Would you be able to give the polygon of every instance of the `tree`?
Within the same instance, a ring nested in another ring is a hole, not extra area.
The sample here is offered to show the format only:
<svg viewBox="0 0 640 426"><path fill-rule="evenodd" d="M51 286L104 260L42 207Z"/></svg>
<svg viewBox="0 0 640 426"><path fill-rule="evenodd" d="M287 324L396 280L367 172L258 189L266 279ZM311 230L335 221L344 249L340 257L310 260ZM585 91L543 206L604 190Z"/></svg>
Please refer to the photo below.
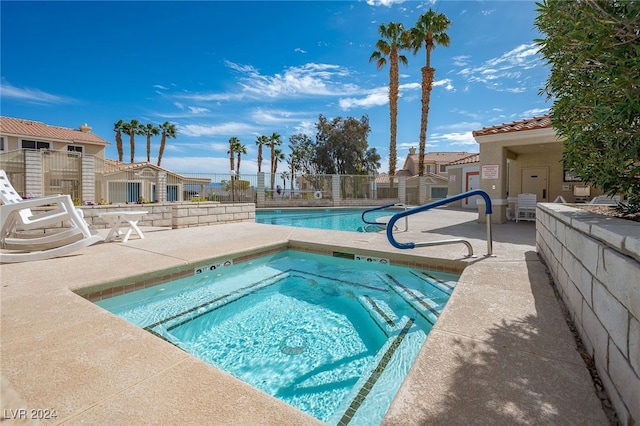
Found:
<svg viewBox="0 0 640 426"><path fill-rule="evenodd" d="M236 201L235 200L234 185L235 178L234 175L235 157L235 153L237 148L240 144L240 140L236 137L231 137L229 140L229 149L227 152L229 155L230 161L231 183L232 200Z"/></svg>
<svg viewBox="0 0 640 426"><path fill-rule="evenodd" d="M314 160L315 156L315 142L308 135L301 133L290 135L289 142L290 140L289 149L292 151L290 155L292 159L295 158L295 168L303 173L307 175L316 175L319 173ZM294 168L294 163L290 165Z"/></svg>
<svg viewBox="0 0 640 426"><path fill-rule="evenodd" d="M142 126L143 131L146 136L146 144L147 162L150 162L151 142L151 137L156 136L160 134L160 129L156 126L151 123L147 123L147 124Z"/></svg>
<svg viewBox="0 0 640 426"><path fill-rule="evenodd" d="M269 138L265 135L260 135L262 136L257 137L255 142L258 147L257 159L258 171L259 172L261 172L261 164L263 160L263 146L267 146L269 142Z"/></svg>
<svg viewBox="0 0 640 426"><path fill-rule="evenodd" d="M160 126L161 136L161 140L159 150L158 160L157 165L160 166L163 155L165 148L167 138L177 138L177 133L176 126L173 124L166 121Z"/></svg>
<svg viewBox="0 0 640 426"><path fill-rule="evenodd" d="M114 125L115 138L116 142L116 146L118 154L118 161L121 162L123 161L123 146L122 135L123 127L124 123L123 120L118 120Z"/></svg>
<svg viewBox="0 0 640 426"><path fill-rule="evenodd" d="M128 123L123 123L122 128L123 128L123 132L129 134L130 138L130 162L134 164L135 150L135 135L142 135L144 134L141 126L138 120L133 119Z"/></svg>
<svg viewBox="0 0 640 426"><path fill-rule="evenodd" d="M564 168L571 170L586 183L595 185L610 195L622 194L627 200L616 207L621 214L640 213L640 73L640 2L586 0L571 2L544 0L539 3L535 25L547 38L536 40L542 54L552 68L542 93L555 100L550 113L553 126L563 141L563 156Z"/></svg>
<svg viewBox="0 0 640 426"><path fill-rule="evenodd" d="M237 179L238 179L240 175L240 171L241 157L242 154L246 155L247 153L247 149L246 145L241 144L239 140L238 139L238 143L234 148L237 155L236 180Z"/></svg>
<svg viewBox="0 0 640 426"><path fill-rule="evenodd" d="M270 148L271 155L270 180L271 188L273 189L275 182L275 175L277 167L276 152L276 147L282 144L281 136L277 133L274 132L269 138L268 144Z"/></svg>
<svg viewBox="0 0 640 426"><path fill-rule="evenodd" d="M318 173L333 174L365 174L375 171L380 165L380 157L374 147L369 151L367 137L370 131L369 120L366 115L359 120L352 117L345 119L337 117L330 121L321 114L316 125L317 130L316 141L313 150L315 168Z"/></svg>
<svg viewBox="0 0 640 426"><path fill-rule="evenodd" d="M389 175L394 176L396 171L397 155L396 143L397 131L397 120L399 92L399 73L398 68L400 63L407 65L408 61L406 56L399 54L399 51L410 48L410 43L409 34L404 28L402 24L392 22L387 25L381 24L378 29L379 33L382 38L376 42L376 50L370 56L369 62L376 61L377 70L380 70L387 62L387 56L389 59L389 90L390 126L389 163Z"/></svg>
<svg viewBox="0 0 640 426"><path fill-rule="evenodd" d="M415 26L410 30L411 38L411 45L414 55L421 49L423 41L426 49L426 66L421 68L422 78L422 97L421 101L422 107L419 146L419 165L418 172L421 177L424 173L424 159L426 144L426 139L430 98L431 91L435 73L435 69L431 67L431 52L437 44L447 48L450 43L450 39L446 31L452 23L444 14L438 14L430 8L427 12L420 16Z"/></svg>

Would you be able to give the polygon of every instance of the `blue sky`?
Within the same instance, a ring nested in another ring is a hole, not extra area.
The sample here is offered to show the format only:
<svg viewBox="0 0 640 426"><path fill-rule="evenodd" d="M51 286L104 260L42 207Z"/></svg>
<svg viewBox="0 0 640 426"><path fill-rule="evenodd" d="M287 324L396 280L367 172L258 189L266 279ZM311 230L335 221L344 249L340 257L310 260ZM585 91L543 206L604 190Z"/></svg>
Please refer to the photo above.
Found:
<svg viewBox="0 0 640 426"><path fill-rule="evenodd" d="M179 136L168 141L161 165L179 172L223 173L228 171L228 139L237 136L249 151L240 164L243 174L257 171L255 139L260 135L282 134L285 155L290 135L302 132L315 138L315 124L320 113L329 118L370 116L369 146L376 147L382 158L381 172L388 171L389 137L388 66L378 71L369 58L379 37L378 25L399 22L409 29L430 6L450 19L450 48L438 47L432 52L432 65L436 71L430 106L426 151L479 151L470 132L479 128L545 114L552 104L539 94L549 73L533 42L540 36L534 25L536 5L530 1L444 1L432 2L381 0L353 1L159 1L98 2L94 1L40 2L3 0L0 4L1 25L0 112L5 116L41 121L53 125L76 128L86 121L96 134L111 142L106 157L117 159L112 125L120 119L159 124L166 121L176 124ZM426 64L424 48L416 55L406 52L410 65L400 67L400 95L398 119L398 169L402 165L410 147L418 147L420 123L420 68ZM136 137L136 161L146 160L144 135ZM152 158L157 156L160 137L152 138ZM125 136L125 161L128 157L128 140Z"/></svg>

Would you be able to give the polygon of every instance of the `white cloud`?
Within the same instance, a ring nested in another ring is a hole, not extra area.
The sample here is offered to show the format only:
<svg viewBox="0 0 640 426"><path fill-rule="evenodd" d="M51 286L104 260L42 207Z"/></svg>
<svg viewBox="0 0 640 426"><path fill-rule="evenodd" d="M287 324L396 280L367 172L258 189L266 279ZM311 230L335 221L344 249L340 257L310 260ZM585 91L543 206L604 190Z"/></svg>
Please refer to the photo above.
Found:
<svg viewBox="0 0 640 426"><path fill-rule="evenodd" d="M464 77L469 83L482 83L487 87L499 91L506 91L514 93L520 93L528 90L523 81L516 81L514 87L510 81L521 79L523 72L536 67L542 63L538 53L539 49L535 43L520 45L498 57L489 59L479 66L473 67L468 66L457 73Z"/></svg>
<svg viewBox="0 0 640 426"><path fill-rule="evenodd" d="M258 108L251 113L251 119L258 123L274 124L291 123L296 123L308 117L308 113L297 112L293 112L285 110L271 110Z"/></svg>
<svg viewBox="0 0 640 426"><path fill-rule="evenodd" d="M368 94L361 98L349 97L351 98L343 98L339 100L339 106L344 110L358 107L367 108L384 105L388 103L389 96L387 87L379 87L381 88L374 89Z"/></svg>
<svg viewBox="0 0 640 426"><path fill-rule="evenodd" d="M445 79L441 80L435 81L433 83L433 87L437 87L442 86L446 89L444 90L451 91L455 89L451 83L451 79Z"/></svg>
<svg viewBox="0 0 640 426"><path fill-rule="evenodd" d="M341 109L346 110L357 107L368 108L376 106L380 106L388 104L388 86L382 86L368 91L361 97L353 97L343 98L339 100L339 105ZM421 89L421 83L407 83L399 86L399 96L403 97L403 92L407 92ZM439 85L445 85L443 83Z"/></svg>
<svg viewBox="0 0 640 426"><path fill-rule="evenodd" d="M390 7L395 4L399 4L404 3L405 0L366 0L366 3L371 6L383 6Z"/></svg>
<svg viewBox="0 0 640 426"><path fill-rule="evenodd" d="M152 86L154 87L154 88L162 90L167 90L168 88L162 85L158 84Z"/></svg>
<svg viewBox="0 0 640 426"><path fill-rule="evenodd" d="M206 108L200 107L193 107L192 106L188 107L188 108L192 114L200 114L208 112L210 112L210 110Z"/></svg>
<svg viewBox="0 0 640 426"><path fill-rule="evenodd" d="M207 125L189 124L179 126L178 131L180 135L192 137L213 136L223 136L243 134L256 132L256 128L253 126L245 123L233 122L226 123L215 125Z"/></svg>
<svg viewBox="0 0 640 426"><path fill-rule="evenodd" d="M0 96L4 98L11 98L29 102L51 104L62 104L75 102L73 99L51 94L38 89L24 88L18 88L10 84L3 80L0 86Z"/></svg>
<svg viewBox="0 0 640 426"><path fill-rule="evenodd" d="M298 53L306 54L308 52L300 48L295 48L294 51Z"/></svg>
<svg viewBox="0 0 640 426"><path fill-rule="evenodd" d="M472 128L471 130L464 132L438 133L435 133L429 136L428 138L430 142L438 144L447 144L445 145L450 146L463 145L461 146L473 145L477 146L477 142L475 140L472 135Z"/></svg>
<svg viewBox="0 0 640 426"><path fill-rule="evenodd" d="M548 114L550 108L538 108L534 109L531 109L523 112L523 117L535 117L543 115Z"/></svg>

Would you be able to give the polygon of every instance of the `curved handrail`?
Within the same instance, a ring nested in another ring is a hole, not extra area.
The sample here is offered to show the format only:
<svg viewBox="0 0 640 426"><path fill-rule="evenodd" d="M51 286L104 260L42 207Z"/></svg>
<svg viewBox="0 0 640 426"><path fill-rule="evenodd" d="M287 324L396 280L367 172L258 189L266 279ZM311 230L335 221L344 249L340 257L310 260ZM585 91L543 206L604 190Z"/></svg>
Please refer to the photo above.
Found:
<svg viewBox="0 0 640 426"><path fill-rule="evenodd" d="M365 214L368 213L379 210L383 210L387 208L396 206L396 203L386 205L369 209L362 212L361 216L362 220L365 224L376 225L382 225L386 226L386 223L378 222L371 222L366 220L365 218Z"/></svg>
<svg viewBox="0 0 640 426"><path fill-rule="evenodd" d="M418 247L429 245L433 245L434 242L424 243L400 243L396 241L393 235L393 227L396 221L403 217L405 217L456 201L476 195L482 196L485 202L486 208L485 212L487 216L487 234L488 254L492 255L491 238L491 222L492 206L490 197L485 191L476 189L429 203L400 212L393 215L387 224L386 234L390 244L399 249L411 249ZM462 242L459 239L454 242Z"/></svg>

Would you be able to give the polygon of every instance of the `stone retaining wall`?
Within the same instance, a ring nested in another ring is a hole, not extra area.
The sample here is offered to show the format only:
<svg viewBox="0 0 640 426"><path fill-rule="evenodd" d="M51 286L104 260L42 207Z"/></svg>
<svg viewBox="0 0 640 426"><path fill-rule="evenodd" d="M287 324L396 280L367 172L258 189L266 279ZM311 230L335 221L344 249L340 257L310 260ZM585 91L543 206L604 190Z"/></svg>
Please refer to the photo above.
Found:
<svg viewBox="0 0 640 426"><path fill-rule="evenodd" d="M596 368L622 424L640 424L640 224L632 221L599 215L565 205L539 203L537 210L536 239L537 249L546 262L564 302L567 307L590 356L594 359Z"/></svg>
<svg viewBox="0 0 640 426"><path fill-rule="evenodd" d="M255 222L255 204L251 203L222 204L213 202L187 203L164 203L142 204L116 204L93 206L83 206L84 217L87 223L94 229L103 229L108 226L103 219L99 217L100 213L119 211L135 211L144 210L148 212L140 222L138 226L170 227L174 229L246 221Z"/></svg>

